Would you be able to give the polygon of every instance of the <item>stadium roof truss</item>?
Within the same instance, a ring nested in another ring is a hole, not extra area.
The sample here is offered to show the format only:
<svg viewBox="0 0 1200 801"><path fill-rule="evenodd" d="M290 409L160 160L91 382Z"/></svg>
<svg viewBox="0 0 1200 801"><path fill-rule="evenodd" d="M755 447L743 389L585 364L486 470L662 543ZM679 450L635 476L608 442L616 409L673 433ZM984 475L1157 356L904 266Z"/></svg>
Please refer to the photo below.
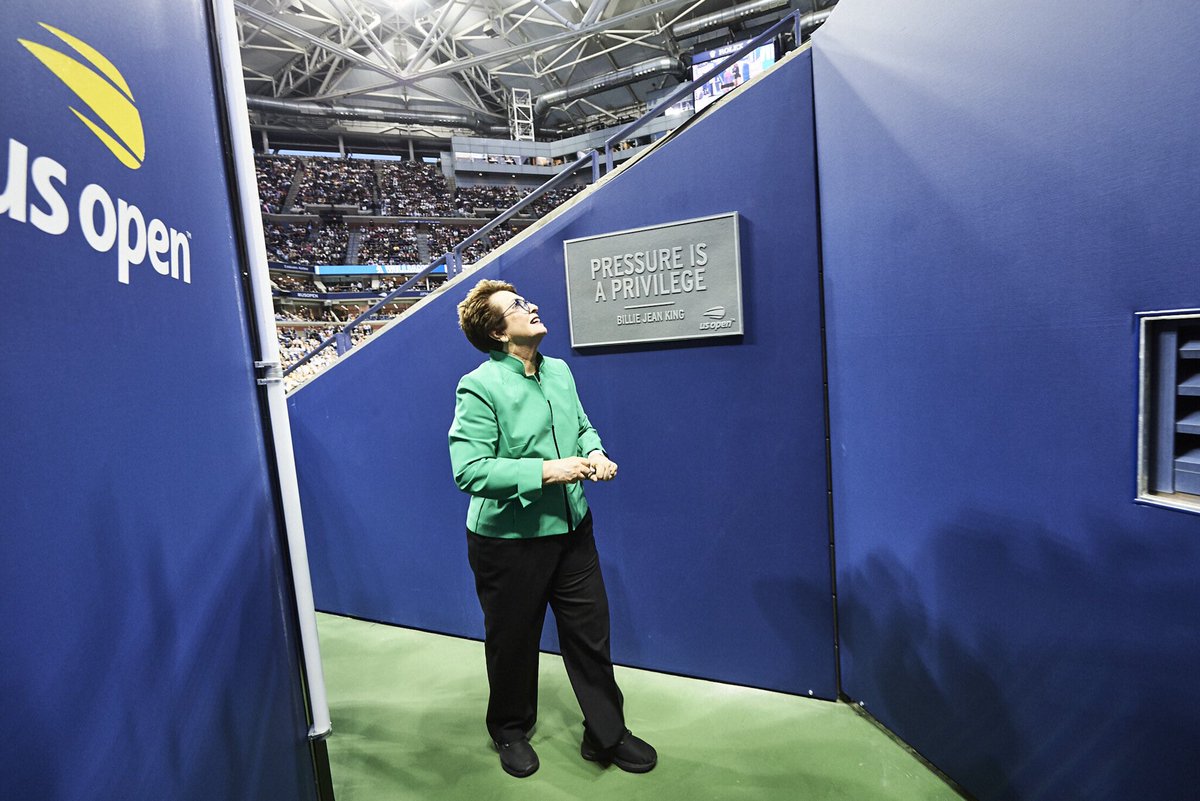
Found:
<svg viewBox="0 0 1200 801"><path fill-rule="evenodd" d="M319 109L372 110L410 116L413 123L441 129L471 128L488 136L509 129L513 89L528 91L535 102L539 129L570 133L632 117L644 110L649 96L682 80L680 39L673 35L673 25L736 8L760 7L779 15L793 8L826 5L818 0L761 0L743 4L720 0L235 0L247 91L253 110L256 97L276 101L270 113L286 115L288 107L306 107L308 123L333 125L332 118L314 122ZM373 122L379 131L381 120L365 114L357 119ZM727 38L738 26L733 24L720 29ZM348 112L336 124L347 127Z"/></svg>

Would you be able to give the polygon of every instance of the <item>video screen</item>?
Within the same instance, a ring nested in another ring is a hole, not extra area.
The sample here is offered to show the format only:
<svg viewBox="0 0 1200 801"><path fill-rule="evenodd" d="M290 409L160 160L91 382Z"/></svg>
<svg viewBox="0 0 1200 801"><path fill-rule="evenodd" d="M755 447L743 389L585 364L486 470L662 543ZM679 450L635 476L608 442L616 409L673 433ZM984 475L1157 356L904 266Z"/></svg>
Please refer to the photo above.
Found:
<svg viewBox="0 0 1200 801"><path fill-rule="evenodd" d="M698 113L727 92L767 70L774 65L776 58L774 42L769 42L756 48L718 74L712 76L704 83L696 87L693 93L694 110ZM736 51L742 45L736 43L714 50L697 52L692 59L691 76L694 81L706 74L717 60L723 59Z"/></svg>

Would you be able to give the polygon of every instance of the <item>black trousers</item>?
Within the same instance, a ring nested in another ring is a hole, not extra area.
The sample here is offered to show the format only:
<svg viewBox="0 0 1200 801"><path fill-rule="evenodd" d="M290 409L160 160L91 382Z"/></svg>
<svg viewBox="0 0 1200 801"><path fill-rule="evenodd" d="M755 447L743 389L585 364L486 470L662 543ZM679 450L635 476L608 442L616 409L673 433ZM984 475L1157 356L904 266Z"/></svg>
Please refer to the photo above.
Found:
<svg viewBox="0 0 1200 801"><path fill-rule="evenodd" d="M608 602L592 531L591 512L568 534L520 539L503 539L476 535L468 530L468 555L485 621L485 651L490 692L486 720L489 733L495 742L504 743L523 738L536 722L537 710L539 646L547 605L554 611L565 668L591 735L602 748L615 745L624 734L623 697L615 681L610 653Z"/></svg>

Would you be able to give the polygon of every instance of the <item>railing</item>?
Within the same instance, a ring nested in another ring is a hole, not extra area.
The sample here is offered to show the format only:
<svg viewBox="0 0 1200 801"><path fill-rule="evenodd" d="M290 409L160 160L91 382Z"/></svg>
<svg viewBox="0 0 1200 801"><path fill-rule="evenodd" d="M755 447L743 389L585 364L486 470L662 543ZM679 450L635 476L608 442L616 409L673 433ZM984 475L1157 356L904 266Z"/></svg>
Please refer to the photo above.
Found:
<svg viewBox="0 0 1200 801"><path fill-rule="evenodd" d="M448 279L458 274L463 270L462 260L465 249L514 216L547 192L564 183L579 170L590 163L593 183L600 179L600 151L592 149L455 246L402 285L392 291L283 371L285 377L309 361L331 344L335 344L339 357L352 348L351 333L357 326L395 298L415 285L440 266L445 265ZM797 44L801 41L803 20L813 17L794 10L750 40L695 79L678 87L645 114L604 141L604 173L613 171L613 145L626 139L709 79L738 61L744 54L765 43L789 28L794 30Z"/></svg>
<svg viewBox="0 0 1200 801"><path fill-rule="evenodd" d="M350 334L358 325L400 294L409 290L439 267L448 264L448 258L452 254L444 254L403 284L390 292L360 315L329 337L325 339L315 348L303 356L283 371L284 377L310 361L330 344L336 344L339 357L351 348ZM447 265L447 274L451 270Z"/></svg>
<svg viewBox="0 0 1200 801"><path fill-rule="evenodd" d="M597 152L593 150L566 167L561 172L544 183L458 244L447 255L452 257L452 262L447 263L448 277L452 277L463 270L462 254L466 248L478 241L489 232L518 214L527 206L547 192L559 186L586 164L591 162L593 170L593 182L598 179L598 169Z"/></svg>

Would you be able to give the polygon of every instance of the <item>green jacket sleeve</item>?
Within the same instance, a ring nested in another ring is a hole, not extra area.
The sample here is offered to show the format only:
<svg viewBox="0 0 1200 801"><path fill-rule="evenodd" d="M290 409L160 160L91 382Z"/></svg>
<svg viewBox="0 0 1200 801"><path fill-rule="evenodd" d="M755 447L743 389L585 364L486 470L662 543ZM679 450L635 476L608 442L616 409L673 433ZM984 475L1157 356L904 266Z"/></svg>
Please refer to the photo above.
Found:
<svg viewBox="0 0 1200 801"><path fill-rule="evenodd" d="M542 493L542 458L503 458L499 456L499 425L495 410L482 387L471 386L465 377L457 387L455 415L449 434L451 462L456 484L462 490L472 495L502 501L518 499L524 508L534 502Z"/></svg>
<svg viewBox="0 0 1200 801"><path fill-rule="evenodd" d="M575 403L578 426L577 443L578 451L577 456L586 457L594 450L603 450L601 440L597 432L590 422L582 406L574 380L573 375L569 373L571 381L571 387Z"/></svg>

